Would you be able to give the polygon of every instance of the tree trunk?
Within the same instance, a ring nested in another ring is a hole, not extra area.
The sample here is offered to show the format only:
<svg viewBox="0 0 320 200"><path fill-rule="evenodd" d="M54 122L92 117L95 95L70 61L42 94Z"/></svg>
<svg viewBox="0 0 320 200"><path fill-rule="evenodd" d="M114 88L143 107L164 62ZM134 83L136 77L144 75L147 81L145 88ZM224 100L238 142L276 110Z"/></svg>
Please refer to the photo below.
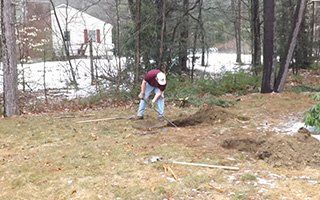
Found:
<svg viewBox="0 0 320 200"><path fill-rule="evenodd" d="M158 65L161 70L165 72L168 70L164 68L166 67L164 66L163 66L164 42L164 38L166 22L166 0L161 0L161 24L160 41L159 56L159 60Z"/></svg>
<svg viewBox="0 0 320 200"><path fill-rule="evenodd" d="M233 15L234 27L235 32L236 48L236 61L237 63L241 63L241 0L231 0L231 7L233 11Z"/></svg>
<svg viewBox="0 0 320 200"><path fill-rule="evenodd" d="M90 64L90 69L91 81L91 85L94 85L96 83L95 80L94 64L93 59L93 50L92 37L89 42L89 48Z"/></svg>
<svg viewBox="0 0 320 200"><path fill-rule="evenodd" d="M188 34L189 36L188 30L189 26L188 28L189 19L188 14L184 14L187 13L188 13L189 4L189 0L183 0L183 21L181 25L180 40L179 60L180 68L179 73L184 72L182 71L187 72L188 70L187 65L188 47Z"/></svg>
<svg viewBox="0 0 320 200"><path fill-rule="evenodd" d="M277 78L276 83L276 87L275 91L278 92L282 92L284 88L285 83L288 73L290 61L291 61L296 44L298 35L300 30L300 28L303 18L306 6L306 0L298 0L298 1L294 17L294 21L292 31L287 45L286 52L286 56L284 60L280 64L280 69Z"/></svg>
<svg viewBox="0 0 320 200"><path fill-rule="evenodd" d="M198 25L195 30L193 43L192 56L192 62L191 77L191 82L193 82L194 78L194 68L196 60L196 53L197 41L198 33L197 29L198 31Z"/></svg>
<svg viewBox="0 0 320 200"><path fill-rule="evenodd" d="M274 86L274 73L275 69L274 56L274 41L275 19L275 0L265 0L263 1L264 5L264 13L263 11L264 19L264 28L263 49L263 73L261 89L261 93L269 93L273 92Z"/></svg>
<svg viewBox="0 0 320 200"><path fill-rule="evenodd" d="M311 23L311 39L312 49L311 56L313 52L314 41L315 25L315 3L313 0L312 5L312 14L311 18L312 16Z"/></svg>
<svg viewBox="0 0 320 200"><path fill-rule="evenodd" d="M201 66L205 66L205 54L207 47L206 49L205 38L205 31L203 23L202 10L203 0L200 0L201 9L199 11L199 21L201 29L200 36L201 36L200 39L202 52L201 59Z"/></svg>
<svg viewBox="0 0 320 200"><path fill-rule="evenodd" d="M202 49L201 62L201 66L205 66L205 54L206 50L205 45L205 38L204 31L202 28L201 37L201 43L202 47L201 45Z"/></svg>
<svg viewBox="0 0 320 200"><path fill-rule="evenodd" d="M311 55L313 54L314 50L314 32L315 26L314 28L315 23L314 25L315 17L315 3L313 0L312 5L312 14L311 18L312 16L311 21L311 40L312 48Z"/></svg>
<svg viewBox="0 0 320 200"><path fill-rule="evenodd" d="M48 102L48 98L47 98L48 96L47 91L46 76L46 51L44 46L43 51L43 81L44 93L46 105Z"/></svg>
<svg viewBox="0 0 320 200"><path fill-rule="evenodd" d="M192 83L194 79L194 68L196 60L197 41L199 32L199 30L203 31L202 28L202 8L203 0L201 0L199 1L198 10L198 22L195 28L194 35L193 46L192 53L193 53L192 57L192 61L191 78Z"/></svg>
<svg viewBox="0 0 320 200"><path fill-rule="evenodd" d="M11 0L1 0L1 20L2 40L2 44L3 44L2 48L3 60L2 58L3 66L3 87L4 109L4 116L8 117L19 114L18 95L18 83L17 79L18 75L17 70L16 37L15 32L15 27L14 2Z"/></svg>
<svg viewBox="0 0 320 200"><path fill-rule="evenodd" d="M136 25L136 50L135 67L135 83L138 84L139 80L140 70L140 66L141 42L140 43L141 37L141 0L137 0L136 3L136 17L135 21Z"/></svg>
<svg viewBox="0 0 320 200"><path fill-rule="evenodd" d="M259 5L259 1L255 0L251 0L251 20L252 40L252 66L256 75L257 75L257 68L260 64L261 66L261 51L260 32L260 16L259 11L260 13Z"/></svg>
<svg viewBox="0 0 320 200"><path fill-rule="evenodd" d="M121 82L122 80L121 73L122 69L121 62L121 57L122 55L120 43L120 19L119 8L120 0L115 0L116 2L116 15L117 21L116 25L117 33L116 31L117 47L118 65L117 82L117 86L116 86L118 91L119 91Z"/></svg>

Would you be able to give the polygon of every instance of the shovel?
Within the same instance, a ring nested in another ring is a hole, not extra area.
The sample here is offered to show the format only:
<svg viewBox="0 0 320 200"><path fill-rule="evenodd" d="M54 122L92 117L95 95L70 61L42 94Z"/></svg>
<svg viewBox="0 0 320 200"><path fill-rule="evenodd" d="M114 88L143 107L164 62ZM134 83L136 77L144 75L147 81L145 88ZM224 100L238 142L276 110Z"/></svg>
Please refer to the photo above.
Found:
<svg viewBox="0 0 320 200"><path fill-rule="evenodd" d="M162 116L167 122L173 126L173 127L178 128L178 126L177 126L169 119L164 115L161 115L159 111L154 107L152 107L154 111L158 112L156 113ZM148 105L148 101L146 99L142 98L141 100L145 101Z"/></svg>

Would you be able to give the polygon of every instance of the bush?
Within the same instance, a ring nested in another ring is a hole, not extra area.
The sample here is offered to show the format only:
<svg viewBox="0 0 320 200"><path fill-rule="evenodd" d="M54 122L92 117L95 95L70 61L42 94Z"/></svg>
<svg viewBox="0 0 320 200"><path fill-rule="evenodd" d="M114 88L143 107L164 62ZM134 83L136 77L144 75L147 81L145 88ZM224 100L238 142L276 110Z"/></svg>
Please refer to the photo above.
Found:
<svg viewBox="0 0 320 200"><path fill-rule="evenodd" d="M258 92L259 85L261 81L259 77L249 74L244 71L239 71L241 72L234 73L230 72L226 72L221 78L219 82L220 87L222 93L235 93L239 95L243 95L252 92Z"/></svg>
<svg viewBox="0 0 320 200"><path fill-rule="evenodd" d="M258 86L260 83L260 79L243 71L235 73L228 72L216 79L210 78L212 77L207 77L196 80L192 83L189 77L183 76L171 76L167 78L169 83L166 92L170 96L166 96L169 101L182 100L186 100L190 105L200 106L204 104L215 105L219 106L226 107L233 105L234 103L230 101L219 99L217 97L227 93L234 93L240 95L246 94L250 92L254 92L258 91Z"/></svg>
<svg viewBox="0 0 320 200"><path fill-rule="evenodd" d="M320 92L320 88L319 87L315 87L307 85L297 85L299 86L292 87L291 90L292 91L297 93L310 92Z"/></svg>
<svg viewBox="0 0 320 200"><path fill-rule="evenodd" d="M315 127L317 130L318 132L320 129L320 103L319 103L315 105L306 113L304 121L306 125Z"/></svg>
<svg viewBox="0 0 320 200"><path fill-rule="evenodd" d="M313 70L318 70L320 68L320 64L318 62L314 62L310 65L310 69Z"/></svg>
<svg viewBox="0 0 320 200"><path fill-rule="evenodd" d="M320 93L318 92L312 96L313 99L317 101L320 101Z"/></svg>

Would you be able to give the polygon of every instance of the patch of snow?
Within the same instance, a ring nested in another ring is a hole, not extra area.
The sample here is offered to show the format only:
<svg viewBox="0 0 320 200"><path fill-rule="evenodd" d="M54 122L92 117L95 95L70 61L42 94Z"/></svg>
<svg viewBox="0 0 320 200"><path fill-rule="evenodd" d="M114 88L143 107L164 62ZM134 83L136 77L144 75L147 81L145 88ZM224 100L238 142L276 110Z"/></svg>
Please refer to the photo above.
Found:
<svg viewBox="0 0 320 200"><path fill-rule="evenodd" d="M270 188L275 188L276 186L275 182L273 181L275 180L269 180L261 178L258 177L257 180L258 184L262 185L266 185Z"/></svg>
<svg viewBox="0 0 320 200"><path fill-rule="evenodd" d="M263 193L261 194L266 193L268 192L268 190L264 188L260 188L258 192L259 193Z"/></svg>
<svg viewBox="0 0 320 200"><path fill-rule="evenodd" d="M305 176L300 176L298 177L293 177L294 180L301 180L305 181L310 184L313 185L319 184L319 181L311 177Z"/></svg>
<svg viewBox="0 0 320 200"><path fill-rule="evenodd" d="M40 91L44 90L44 68L46 71L45 76L45 80L46 88L52 90L57 90L56 95L62 95L69 99L72 99L80 97L86 97L91 95L97 93L96 86L92 85L91 86L90 66L90 59L75 59L70 61L75 72L76 80L78 84L78 91L72 86L70 84L72 80L70 66L68 61L55 61L34 63L28 64L18 65L18 70L19 74L18 76L19 82L18 89L22 90L23 84L22 86L23 77L26 84L26 91ZM94 61L94 65L99 67L97 69L99 75L103 75L107 73L108 75L115 76L117 75L117 59L96 59ZM3 75L1 70L0 79L0 84L4 83L3 82ZM0 92L2 92L4 88L0 87ZM120 62L124 63L125 59Z"/></svg>
<svg viewBox="0 0 320 200"><path fill-rule="evenodd" d="M231 175L229 176L228 177L228 181L229 183L233 183L237 178L235 176Z"/></svg>
<svg viewBox="0 0 320 200"><path fill-rule="evenodd" d="M207 66L201 66L201 54L199 53L196 54L197 59L195 63L195 67L194 68L198 70L208 72L214 74L218 74L223 73L227 71L233 71L231 72L237 71L240 69L249 69L251 65L250 66L251 60L251 55L247 54L245 54L241 55L242 62L245 64L241 65L240 65L234 61L236 61L236 54L232 53L220 53L215 51L209 53L208 57L205 58ZM189 64L188 62L189 67L192 66L191 61L192 56L189 56Z"/></svg>
<svg viewBox="0 0 320 200"><path fill-rule="evenodd" d="M317 134L317 135L311 135L320 141L320 136L319 134L318 136L318 132L315 127L307 126L303 121L302 123L301 119L295 118L289 118L287 121L282 123L278 124L275 125L267 122L264 122L256 129L260 130L267 131L267 130L282 134L292 135L296 134L299 130L301 128L305 128L311 133Z"/></svg>
<svg viewBox="0 0 320 200"><path fill-rule="evenodd" d="M283 175L280 175L273 173L268 172L268 176L274 180L286 179L284 178L287 178Z"/></svg>
<svg viewBox="0 0 320 200"><path fill-rule="evenodd" d="M38 91L40 92L44 90L44 67L46 71L45 80L46 88L51 91L56 89L56 96L64 96L68 99L72 99L80 97L86 97L97 93L96 86L91 85L90 66L90 59L72 59L71 63L74 69L77 83L78 83L78 91L71 84L71 76L69 62L67 61L53 61L33 63L19 64L18 67L19 90L22 90L22 78L24 74L24 81L26 84L26 90L35 92ZM237 71L240 69L247 69L250 67L251 59L251 55L242 55L242 61L246 65L240 65L235 62L236 58L236 54L228 53L219 53L216 51L211 51L206 57L206 68L200 65L201 60L197 58L195 65L195 69L211 73L213 75L219 74L228 71ZM115 77L117 76L117 66L118 60L115 58L111 59L94 59L94 65L97 66L98 75L105 75ZM3 73L0 69L0 84L3 84ZM121 61L123 68L125 65L126 59L122 58ZM191 59L187 59L189 60L188 66L191 67ZM0 92L2 92L4 88L0 87ZM202 55L198 54L195 56L199 57ZM106 82L104 86L108 86Z"/></svg>
<svg viewBox="0 0 320 200"><path fill-rule="evenodd" d="M73 182L73 180L69 180L67 181L68 185L71 185Z"/></svg>
<svg viewBox="0 0 320 200"><path fill-rule="evenodd" d="M167 179L170 183L175 182L177 181L173 178L171 177L166 177Z"/></svg>
<svg viewBox="0 0 320 200"><path fill-rule="evenodd" d="M320 135L313 135L311 136L320 141Z"/></svg>
<svg viewBox="0 0 320 200"><path fill-rule="evenodd" d="M289 135L293 135L293 134L297 133L300 128L304 127L306 128L305 124L302 122L298 121L298 122L292 120L290 121L286 122L288 123L281 124L277 126L271 128L271 130L272 130L279 133L284 133Z"/></svg>

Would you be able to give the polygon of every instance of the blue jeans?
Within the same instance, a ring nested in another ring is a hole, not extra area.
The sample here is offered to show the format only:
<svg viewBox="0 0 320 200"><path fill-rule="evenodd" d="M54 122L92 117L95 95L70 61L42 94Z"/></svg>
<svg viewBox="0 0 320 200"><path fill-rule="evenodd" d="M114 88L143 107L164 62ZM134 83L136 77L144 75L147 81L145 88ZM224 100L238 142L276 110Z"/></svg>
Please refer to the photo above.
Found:
<svg viewBox="0 0 320 200"><path fill-rule="evenodd" d="M159 88L151 86L149 83L146 83L146 88L144 98L146 100L140 100L140 102L137 116L143 116L147 106L147 102L152 92L155 94L161 92ZM160 116L161 118L164 114L164 95L160 96L156 102L157 106L156 110L158 111L159 118Z"/></svg>

